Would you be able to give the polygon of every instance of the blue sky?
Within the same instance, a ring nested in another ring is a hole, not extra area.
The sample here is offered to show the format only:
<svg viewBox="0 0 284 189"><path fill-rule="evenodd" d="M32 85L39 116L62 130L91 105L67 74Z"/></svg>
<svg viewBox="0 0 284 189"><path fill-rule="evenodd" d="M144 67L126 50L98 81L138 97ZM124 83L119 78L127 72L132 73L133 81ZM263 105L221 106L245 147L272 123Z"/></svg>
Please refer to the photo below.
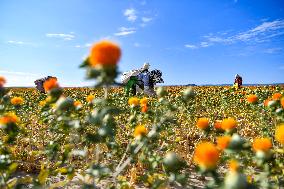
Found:
<svg viewBox="0 0 284 189"><path fill-rule="evenodd" d="M103 39L107 39L117 42L122 47L122 56L119 66L120 72L141 67L144 62L150 62L152 69L162 69L165 84L210 84L232 83L236 72L242 76L245 83L263 83L284 82L284 2L279 0L163 0L41 0L0 0L0 74L6 77L8 81L7 86L32 86L35 79L47 75L57 76L62 86L81 86L93 83L84 81L85 71L77 67L89 52L90 47L93 43Z"/></svg>

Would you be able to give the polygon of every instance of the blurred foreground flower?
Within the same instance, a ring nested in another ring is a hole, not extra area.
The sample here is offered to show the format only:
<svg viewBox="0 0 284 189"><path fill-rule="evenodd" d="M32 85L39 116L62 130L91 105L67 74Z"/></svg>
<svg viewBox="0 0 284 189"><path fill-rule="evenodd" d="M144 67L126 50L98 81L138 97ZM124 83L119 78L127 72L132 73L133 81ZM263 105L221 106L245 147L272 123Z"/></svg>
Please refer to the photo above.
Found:
<svg viewBox="0 0 284 189"><path fill-rule="evenodd" d="M0 118L0 128L3 129L4 133L8 136L3 137L3 141L7 143L11 143L14 142L20 130L17 124L19 122L19 118L13 113L8 113L6 114Z"/></svg>
<svg viewBox="0 0 284 189"><path fill-rule="evenodd" d="M185 167L185 162L174 152L168 152L165 156L163 160L163 163L167 171L171 172L175 172L182 168L184 165Z"/></svg>
<svg viewBox="0 0 284 189"><path fill-rule="evenodd" d="M87 78L90 79L96 79L97 81L96 87L99 87L104 86L105 94L105 98L107 98L108 94L108 90L109 86L115 83L115 78L116 78L118 74L117 69L117 63L119 62L121 55L121 51L119 46L114 43L107 41L104 40L94 44L90 51L89 55L84 61L81 65L80 67L86 67L87 69Z"/></svg>
<svg viewBox="0 0 284 189"><path fill-rule="evenodd" d="M257 152L257 151L261 151L266 152L270 150L272 146L271 140L268 138L258 138L254 140L253 143L253 150Z"/></svg>
<svg viewBox="0 0 284 189"><path fill-rule="evenodd" d="M268 138L258 138L254 140L252 145L253 149L256 153L257 164L261 165L266 161L270 159L271 155L270 149L272 148L272 144L270 139Z"/></svg>
<svg viewBox="0 0 284 189"><path fill-rule="evenodd" d="M284 97L282 97L281 100L281 104L284 109Z"/></svg>
<svg viewBox="0 0 284 189"><path fill-rule="evenodd" d="M90 65L93 67L115 67L119 60L121 55L121 51L119 46L109 41L102 41L98 43L97 43L92 47L89 59Z"/></svg>
<svg viewBox="0 0 284 189"><path fill-rule="evenodd" d="M0 87L3 87L6 82L6 79L2 76L0 76Z"/></svg>
<svg viewBox="0 0 284 189"><path fill-rule="evenodd" d="M194 155L194 162L203 170L214 170L216 167L219 160L219 152L215 145L213 143L207 142L203 142L199 144L198 144L195 150Z"/></svg>
<svg viewBox="0 0 284 189"><path fill-rule="evenodd" d="M89 103L90 103L94 100L95 96L93 95L89 95L86 97L86 101Z"/></svg>
<svg viewBox="0 0 284 189"><path fill-rule="evenodd" d="M43 86L45 91L47 92L51 91L51 90L59 87L59 85L56 78L51 78L45 81Z"/></svg>
<svg viewBox="0 0 284 189"><path fill-rule="evenodd" d="M217 140L217 147L222 150L226 150L224 149L228 148L229 145L231 141L231 136L220 136L222 137L218 137Z"/></svg>
<svg viewBox="0 0 284 189"><path fill-rule="evenodd" d="M240 173L239 169L239 165L237 161L233 160L231 160L229 164L229 168L230 170L226 176L224 181L225 187L225 189L244 189L248 188L248 185L246 177L244 174Z"/></svg>
<svg viewBox="0 0 284 189"><path fill-rule="evenodd" d="M282 94L280 93L275 93L274 95L273 93L272 99L275 100L279 100L282 96Z"/></svg>
<svg viewBox="0 0 284 189"><path fill-rule="evenodd" d="M280 124L280 125L276 127L275 134L275 138L277 141L283 145L284 145L284 123Z"/></svg>
<svg viewBox="0 0 284 189"><path fill-rule="evenodd" d="M5 125L11 123L15 123L19 121L19 118L13 113L9 113L0 118L0 125Z"/></svg>

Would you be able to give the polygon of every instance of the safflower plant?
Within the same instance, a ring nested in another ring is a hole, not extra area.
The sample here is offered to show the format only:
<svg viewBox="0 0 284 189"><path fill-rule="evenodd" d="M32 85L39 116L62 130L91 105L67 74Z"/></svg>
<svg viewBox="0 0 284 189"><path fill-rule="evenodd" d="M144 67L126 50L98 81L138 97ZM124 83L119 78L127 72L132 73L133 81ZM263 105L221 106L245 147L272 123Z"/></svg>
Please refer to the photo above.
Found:
<svg viewBox="0 0 284 189"><path fill-rule="evenodd" d="M89 89L85 88L73 89L60 87L59 81L52 79L47 82L44 87L47 94L42 94L32 89L14 89L8 90L5 86L6 79L0 76L0 126L1 132L0 153L0 188L16 188L24 184L36 188L60 188L78 186L82 188L137 188L141 186L149 188L192 187L197 186L191 181L192 176L200 181L199 186L203 188L276 188L283 185L283 87L244 87L238 88L226 87L162 87L157 89L157 98L150 98L142 96L128 97L122 95L123 89L118 87L112 88L118 73L118 63L121 56L121 50L119 46L109 41L102 41L93 45L88 57L82 66L86 71L87 78L96 80L95 88ZM17 177L17 171L24 171L33 174ZM101 90L101 86L108 88L106 98L105 91ZM56 183L55 178L63 178ZM266 104L262 103L267 100Z"/></svg>

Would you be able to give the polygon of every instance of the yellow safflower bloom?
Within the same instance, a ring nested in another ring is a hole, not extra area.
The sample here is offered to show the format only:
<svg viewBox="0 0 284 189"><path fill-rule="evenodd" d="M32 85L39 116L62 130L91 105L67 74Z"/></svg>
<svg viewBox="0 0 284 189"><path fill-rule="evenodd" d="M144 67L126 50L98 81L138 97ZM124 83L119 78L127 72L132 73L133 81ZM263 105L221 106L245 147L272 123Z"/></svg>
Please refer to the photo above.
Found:
<svg viewBox="0 0 284 189"><path fill-rule="evenodd" d="M18 105L22 105L24 101L22 97L13 97L11 100L11 104L16 105L14 106Z"/></svg>
<svg viewBox="0 0 284 189"><path fill-rule="evenodd" d="M277 141L283 145L284 145L284 123L280 124L280 125L276 127L275 133L275 137L276 141Z"/></svg>
<svg viewBox="0 0 284 189"><path fill-rule="evenodd" d="M134 132L134 136L135 138L143 136L145 136L148 132L147 127L146 129L145 125L137 125L139 126L135 127Z"/></svg>
<svg viewBox="0 0 284 189"><path fill-rule="evenodd" d="M147 105L148 101L149 100L145 97L144 96L141 100L140 98L140 105L142 106Z"/></svg>
<svg viewBox="0 0 284 189"><path fill-rule="evenodd" d="M136 97L131 97L130 99L129 97L128 104L133 107L140 105L139 104L139 99Z"/></svg>
<svg viewBox="0 0 284 189"><path fill-rule="evenodd" d="M89 103L93 101L95 97L94 95L89 95L86 97L86 101Z"/></svg>

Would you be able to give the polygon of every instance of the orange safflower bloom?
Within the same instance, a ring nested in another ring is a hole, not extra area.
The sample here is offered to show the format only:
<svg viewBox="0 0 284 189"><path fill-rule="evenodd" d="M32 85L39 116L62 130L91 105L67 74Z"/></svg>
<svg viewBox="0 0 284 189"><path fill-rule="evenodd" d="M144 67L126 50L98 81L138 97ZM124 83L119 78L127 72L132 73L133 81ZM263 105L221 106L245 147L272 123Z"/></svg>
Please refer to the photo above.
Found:
<svg viewBox="0 0 284 189"><path fill-rule="evenodd" d="M269 98L265 100L264 101L264 106L267 107L270 100L271 102L271 99Z"/></svg>
<svg viewBox="0 0 284 189"><path fill-rule="evenodd" d="M43 100L39 102L40 107L41 106L45 106L47 101L45 100Z"/></svg>
<svg viewBox="0 0 284 189"><path fill-rule="evenodd" d="M95 96L93 95L89 95L86 97L86 101L90 103L91 102L94 100Z"/></svg>
<svg viewBox="0 0 284 189"><path fill-rule="evenodd" d="M58 88L59 86L56 78L50 78L44 82L43 86L45 91L47 92L55 88Z"/></svg>
<svg viewBox="0 0 284 189"><path fill-rule="evenodd" d="M128 104L133 107L140 105L139 104L139 99L136 97L131 97L130 99L129 97Z"/></svg>
<svg viewBox="0 0 284 189"><path fill-rule="evenodd" d="M0 124L4 124L5 125L11 123L15 123L19 121L19 119L16 115L12 113L9 113L0 118Z"/></svg>
<svg viewBox="0 0 284 189"><path fill-rule="evenodd" d="M147 105L148 101L149 100L145 97L144 96L141 100L140 98L140 105L142 106Z"/></svg>
<svg viewBox="0 0 284 189"><path fill-rule="evenodd" d="M222 120L216 120L214 123L214 128L218 130L222 130L222 126L221 128L222 124Z"/></svg>
<svg viewBox="0 0 284 189"><path fill-rule="evenodd" d="M272 99L275 100L279 100L282 96L282 94L280 93L275 93L274 95L273 93Z"/></svg>
<svg viewBox="0 0 284 189"><path fill-rule="evenodd" d="M283 108L284 108L284 97L282 97L280 102Z"/></svg>
<svg viewBox="0 0 284 189"><path fill-rule="evenodd" d="M143 105L142 107L141 105L141 111L142 113L146 113L148 110L148 106L147 105Z"/></svg>
<svg viewBox="0 0 284 189"><path fill-rule="evenodd" d="M18 105L22 105L24 101L22 97L13 97L11 100L11 104L17 106Z"/></svg>
<svg viewBox="0 0 284 189"><path fill-rule="evenodd" d="M277 141L283 145L284 145L284 123L276 127L275 133L275 137L276 141Z"/></svg>
<svg viewBox="0 0 284 189"><path fill-rule="evenodd" d="M99 66L106 67L112 67L116 65L119 60L121 55L121 51L119 46L109 41L102 41L97 43L92 47L91 52L89 59L90 61L90 65L93 67Z"/></svg>
<svg viewBox="0 0 284 189"><path fill-rule="evenodd" d="M83 104L79 101L74 101L74 106L77 107L82 105Z"/></svg>
<svg viewBox="0 0 284 189"><path fill-rule="evenodd" d="M6 83L6 79L2 76L0 76L0 87L1 87Z"/></svg>
<svg viewBox="0 0 284 189"><path fill-rule="evenodd" d="M258 101L258 97L256 95L252 94L251 94L247 97L247 101L250 103L256 103Z"/></svg>
<svg viewBox="0 0 284 189"><path fill-rule="evenodd" d="M199 144L198 144L195 150L194 155L194 162L202 168L207 169L212 169L216 168L219 158L219 152L215 145L209 142L203 142Z"/></svg>
<svg viewBox="0 0 284 189"><path fill-rule="evenodd" d="M221 124L221 128L224 130L229 131L235 128L236 128L237 124L236 120L233 118L226 118L228 119L224 119Z"/></svg>
<svg viewBox="0 0 284 189"><path fill-rule="evenodd" d="M254 140L252 146L254 151L260 151L267 152L272 146L271 140L268 138L258 138Z"/></svg>
<svg viewBox="0 0 284 189"><path fill-rule="evenodd" d="M229 145L231 141L231 136L220 136L222 137L218 137L217 140L217 147L222 150L225 150Z"/></svg>
<svg viewBox="0 0 284 189"><path fill-rule="evenodd" d="M134 132L134 134L133 134L135 138L143 136L145 136L148 132L147 128L143 125L137 125L139 126L135 127Z"/></svg>
<svg viewBox="0 0 284 189"><path fill-rule="evenodd" d="M198 128L203 130L208 128L209 126L209 119L204 117L203 118L199 118L197 121L196 125Z"/></svg>

